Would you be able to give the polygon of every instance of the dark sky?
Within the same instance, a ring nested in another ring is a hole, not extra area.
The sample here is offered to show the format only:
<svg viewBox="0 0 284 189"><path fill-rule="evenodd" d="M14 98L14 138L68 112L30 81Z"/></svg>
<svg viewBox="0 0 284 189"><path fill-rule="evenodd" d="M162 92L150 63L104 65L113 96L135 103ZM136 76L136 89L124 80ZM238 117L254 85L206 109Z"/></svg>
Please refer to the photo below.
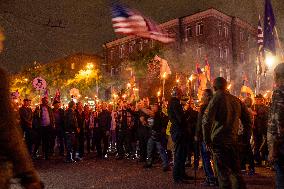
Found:
<svg viewBox="0 0 284 189"><path fill-rule="evenodd" d="M0 57L1 64L11 71L18 71L36 61L44 63L78 52L91 53L96 53L102 50L102 44L115 38L112 28L108 4L106 0L0 0L0 24L5 30L6 38L7 38L5 51ZM211 7L216 8L228 14L242 18L253 24L257 25L258 14L263 15L263 4L264 0L125 0L121 2L139 10L159 23L167 21L171 19L188 15ZM280 35L284 37L284 0L272 0L276 15Z"/></svg>

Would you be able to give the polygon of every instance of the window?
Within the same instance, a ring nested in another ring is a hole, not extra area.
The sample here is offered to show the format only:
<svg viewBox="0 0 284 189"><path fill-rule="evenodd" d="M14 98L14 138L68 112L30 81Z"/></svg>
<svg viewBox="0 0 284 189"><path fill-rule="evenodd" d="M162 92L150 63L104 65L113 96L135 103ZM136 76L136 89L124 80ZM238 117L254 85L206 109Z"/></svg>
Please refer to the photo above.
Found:
<svg viewBox="0 0 284 189"><path fill-rule="evenodd" d="M245 56L244 52L241 52L240 57L241 64L242 63L246 62L245 61Z"/></svg>
<svg viewBox="0 0 284 189"><path fill-rule="evenodd" d="M71 69L74 70L75 68L75 63L71 63Z"/></svg>
<svg viewBox="0 0 284 189"><path fill-rule="evenodd" d="M115 68L112 67L111 70L111 76L114 76L115 74Z"/></svg>
<svg viewBox="0 0 284 189"><path fill-rule="evenodd" d="M124 45L120 45L119 50L119 58L123 58L124 54Z"/></svg>
<svg viewBox="0 0 284 189"><path fill-rule="evenodd" d="M219 58L223 59L223 51L221 46L219 46Z"/></svg>
<svg viewBox="0 0 284 189"><path fill-rule="evenodd" d="M142 51L143 49L143 41L140 41L139 44L139 51Z"/></svg>
<svg viewBox="0 0 284 189"><path fill-rule="evenodd" d="M131 41L129 44L129 53L132 53L134 50L135 45L135 41Z"/></svg>
<svg viewBox="0 0 284 189"><path fill-rule="evenodd" d="M200 48L197 48L197 57L201 57L202 55L202 47L198 47Z"/></svg>
<svg viewBox="0 0 284 189"><path fill-rule="evenodd" d="M202 22L198 22L200 23L197 23L196 28L196 35L198 36L203 35L203 32L204 26Z"/></svg>
<svg viewBox="0 0 284 189"><path fill-rule="evenodd" d="M243 41L244 39L244 34L241 30L240 35L240 41Z"/></svg>
<svg viewBox="0 0 284 189"><path fill-rule="evenodd" d="M188 38L193 36L192 29L190 26L187 26L185 32L185 36L186 34L185 39L189 39Z"/></svg>
<svg viewBox="0 0 284 189"><path fill-rule="evenodd" d="M111 48L110 53L110 59L113 60L113 50Z"/></svg>
<svg viewBox="0 0 284 189"><path fill-rule="evenodd" d="M224 35L226 39L228 36L229 30L228 32L228 27L226 25L224 28Z"/></svg>
<svg viewBox="0 0 284 189"><path fill-rule="evenodd" d="M225 46L224 53L224 58L227 59L228 59L228 57L229 49L226 47Z"/></svg>
<svg viewBox="0 0 284 189"><path fill-rule="evenodd" d="M218 33L220 37L222 34L222 25L220 21L218 24Z"/></svg>

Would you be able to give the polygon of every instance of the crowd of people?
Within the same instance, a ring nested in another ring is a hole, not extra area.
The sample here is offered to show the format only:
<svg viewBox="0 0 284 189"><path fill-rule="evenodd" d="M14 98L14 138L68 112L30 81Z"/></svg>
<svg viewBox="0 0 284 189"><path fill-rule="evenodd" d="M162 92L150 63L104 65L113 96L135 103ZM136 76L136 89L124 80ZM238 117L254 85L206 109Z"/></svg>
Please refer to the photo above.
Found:
<svg viewBox="0 0 284 189"><path fill-rule="evenodd" d="M267 102L263 96L259 95L254 100L249 97L241 99L230 94L227 90L227 81L223 78L216 78L214 82L214 90L206 89L203 94L200 104L195 104L192 99L182 102L182 91L177 87L173 88L170 100L160 102L155 99L145 98L136 103L129 103L123 99L114 104L103 102L92 108L86 103L70 101L67 108L62 109L60 100L54 100L51 108L47 98L43 97L40 106L32 111L29 99L25 99L22 106L19 110L21 126L23 130L26 143L30 154L35 160L41 157L47 160L56 153L65 157L65 162L70 163L83 160L85 154L94 153L98 159L107 159L115 153L115 160L128 159L136 159L144 163L144 168L151 168L155 162L162 162L162 171L169 171L173 163L173 178L176 183L184 183L194 178L186 174L185 165L192 166L197 169L201 160L206 179L202 185L211 186L218 186L222 188L245 188L245 184L242 178L243 174L254 175L256 166L268 166L268 162L274 154L269 153L269 145L274 144L277 132L284 132L280 129L272 130L268 128L276 124L274 119L279 119L279 112L283 112L283 98L276 104ZM269 109L274 106L278 106L275 110L278 116L275 118ZM282 163L278 161L279 165L277 171L282 171Z"/></svg>

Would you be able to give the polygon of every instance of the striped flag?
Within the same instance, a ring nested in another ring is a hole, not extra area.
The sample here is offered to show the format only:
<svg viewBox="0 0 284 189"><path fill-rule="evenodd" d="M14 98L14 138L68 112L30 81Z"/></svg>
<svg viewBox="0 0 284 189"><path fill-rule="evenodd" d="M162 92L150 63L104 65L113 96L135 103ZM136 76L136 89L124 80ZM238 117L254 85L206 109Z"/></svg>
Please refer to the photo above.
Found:
<svg viewBox="0 0 284 189"><path fill-rule="evenodd" d="M145 17L137 11L128 8L118 3L113 3L112 8L112 18L113 26L115 33L119 34L128 35L135 35L140 37L147 38L159 41L163 43L169 43L174 41L174 39L170 37L169 37L167 33L163 33L161 29L159 28L157 24L150 19Z"/></svg>

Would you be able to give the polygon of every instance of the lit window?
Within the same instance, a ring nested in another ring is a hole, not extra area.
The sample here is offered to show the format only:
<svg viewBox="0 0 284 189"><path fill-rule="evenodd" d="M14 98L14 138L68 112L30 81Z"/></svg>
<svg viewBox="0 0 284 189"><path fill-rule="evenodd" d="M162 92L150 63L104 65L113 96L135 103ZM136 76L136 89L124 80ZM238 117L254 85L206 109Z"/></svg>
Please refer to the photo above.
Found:
<svg viewBox="0 0 284 189"><path fill-rule="evenodd" d="M240 57L241 63L244 63L245 61L245 56L244 52L241 52Z"/></svg>
<svg viewBox="0 0 284 189"><path fill-rule="evenodd" d="M219 22L218 27L218 33L220 37L222 34L222 26L221 22Z"/></svg>
<svg viewBox="0 0 284 189"><path fill-rule="evenodd" d="M228 50L227 46L224 50L224 58L227 59L228 59L229 48Z"/></svg>
<svg viewBox="0 0 284 189"><path fill-rule="evenodd" d="M203 35L203 32L204 26L202 22L198 23L197 22L196 29L196 34L197 36L202 35Z"/></svg>
<svg viewBox="0 0 284 189"><path fill-rule="evenodd" d="M221 45L219 48L219 58L223 59L223 51Z"/></svg>
<svg viewBox="0 0 284 189"><path fill-rule="evenodd" d="M241 30L240 35L240 41L243 41L244 39L244 34Z"/></svg>
<svg viewBox="0 0 284 189"><path fill-rule="evenodd" d="M75 68L75 63L71 63L71 69L74 70Z"/></svg>
<svg viewBox="0 0 284 189"><path fill-rule="evenodd" d="M186 39L193 36L192 29L189 25L188 28L187 26L185 32L186 36Z"/></svg>
<svg viewBox="0 0 284 189"><path fill-rule="evenodd" d="M228 36L229 30L228 32L228 27L225 26L224 29L224 35L226 39Z"/></svg>
<svg viewBox="0 0 284 189"><path fill-rule="evenodd" d="M202 47L198 47L200 48L197 48L197 56L200 57L202 56Z"/></svg>

